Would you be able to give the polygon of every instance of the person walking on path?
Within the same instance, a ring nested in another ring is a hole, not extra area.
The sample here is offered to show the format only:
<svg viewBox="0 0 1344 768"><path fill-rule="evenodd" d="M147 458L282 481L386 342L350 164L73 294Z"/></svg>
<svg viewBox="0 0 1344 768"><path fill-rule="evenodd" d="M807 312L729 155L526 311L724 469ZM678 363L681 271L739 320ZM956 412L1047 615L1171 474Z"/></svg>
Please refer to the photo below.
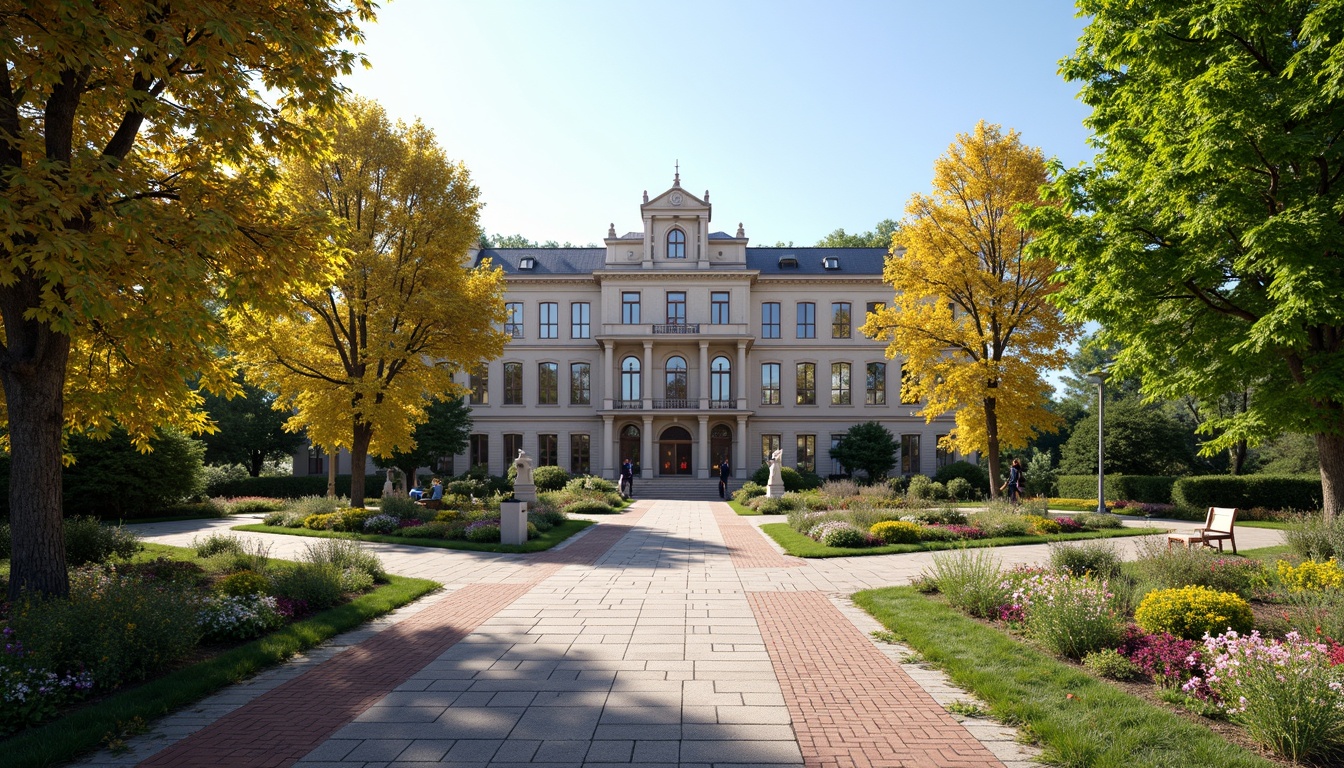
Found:
<svg viewBox="0 0 1344 768"><path fill-rule="evenodd" d="M1020 459L1014 458L1011 463L1007 487L1011 502L1015 506L1020 503L1020 498L1023 482L1023 475Z"/></svg>
<svg viewBox="0 0 1344 768"><path fill-rule="evenodd" d="M731 470L729 462L726 456L725 456L718 468L719 472L719 493L721 499L726 499L726 494L728 482L731 475Z"/></svg>
<svg viewBox="0 0 1344 768"><path fill-rule="evenodd" d="M620 475L620 492L627 498L633 498L633 482L634 468L631 459L626 458L621 466Z"/></svg>

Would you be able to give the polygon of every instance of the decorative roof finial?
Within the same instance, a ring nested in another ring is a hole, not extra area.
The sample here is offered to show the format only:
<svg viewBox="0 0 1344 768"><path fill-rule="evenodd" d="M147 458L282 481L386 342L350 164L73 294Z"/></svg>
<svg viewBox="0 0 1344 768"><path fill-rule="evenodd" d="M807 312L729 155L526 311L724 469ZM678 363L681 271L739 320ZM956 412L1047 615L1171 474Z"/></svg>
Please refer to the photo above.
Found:
<svg viewBox="0 0 1344 768"><path fill-rule="evenodd" d="M709 191L707 188L704 195L704 200L705 202L709 202Z"/></svg>
<svg viewBox="0 0 1344 768"><path fill-rule="evenodd" d="M673 186L678 188L680 187L679 168L679 160L677 160L675 164L674 182Z"/></svg>
<svg viewBox="0 0 1344 768"><path fill-rule="evenodd" d="M609 228L607 236L610 238L616 238L616 232L614 228L614 222L609 225Z"/></svg>
<svg viewBox="0 0 1344 768"><path fill-rule="evenodd" d="M649 201L649 196L648 198L647 190L644 190L643 195L643 203L647 204Z"/></svg>
<svg viewBox="0 0 1344 768"><path fill-rule="evenodd" d="M743 239L745 236L743 225L740 221L736 233L736 239Z"/></svg>

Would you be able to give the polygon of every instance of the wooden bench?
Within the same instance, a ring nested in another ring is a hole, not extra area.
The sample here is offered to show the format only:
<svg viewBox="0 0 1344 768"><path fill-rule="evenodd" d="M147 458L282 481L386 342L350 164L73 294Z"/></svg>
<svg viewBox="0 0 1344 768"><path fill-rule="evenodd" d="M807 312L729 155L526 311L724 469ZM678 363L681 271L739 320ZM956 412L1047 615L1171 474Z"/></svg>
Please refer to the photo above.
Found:
<svg viewBox="0 0 1344 768"><path fill-rule="evenodd" d="M1197 543L1210 548L1217 541L1218 550L1223 552L1223 540L1231 542L1233 555L1237 553L1234 535L1234 526L1237 513L1236 508L1226 508L1210 507L1206 515L1204 526L1198 530L1182 533L1169 533L1168 538L1168 549L1176 542L1181 542L1188 548Z"/></svg>

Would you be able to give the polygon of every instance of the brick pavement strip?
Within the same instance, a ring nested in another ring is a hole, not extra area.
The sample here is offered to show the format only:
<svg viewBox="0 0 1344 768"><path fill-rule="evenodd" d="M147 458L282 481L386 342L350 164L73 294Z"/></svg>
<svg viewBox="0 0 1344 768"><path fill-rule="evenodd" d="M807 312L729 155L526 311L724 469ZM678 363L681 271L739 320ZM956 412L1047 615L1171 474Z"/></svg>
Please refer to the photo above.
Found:
<svg viewBox="0 0 1344 768"><path fill-rule="evenodd" d="M743 569L752 568L783 568L804 566L805 562L800 558L785 556L774 549L761 532L734 512L728 504L719 502L711 504L715 520L720 530L726 547L731 557L735 568Z"/></svg>
<svg viewBox="0 0 1344 768"><path fill-rule="evenodd" d="M968 768L1004 765L935 701L912 678L878 650L820 592L750 592L748 596L789 709L806 766L845 768L849 766Z"/></svg>
<svg viewBox="0 0 1344 768"><path fill-rule="evenodd" d="M520 583L466 585L448 598L336 656L307 673L285 683L138 764L147 768L170 768L225 765L237 768L267 768L292 765L505 607L566 565L591 565L599 559L636 524L648 505L642 505L610 522L599 525L568 546L530 557Z"/></svg>

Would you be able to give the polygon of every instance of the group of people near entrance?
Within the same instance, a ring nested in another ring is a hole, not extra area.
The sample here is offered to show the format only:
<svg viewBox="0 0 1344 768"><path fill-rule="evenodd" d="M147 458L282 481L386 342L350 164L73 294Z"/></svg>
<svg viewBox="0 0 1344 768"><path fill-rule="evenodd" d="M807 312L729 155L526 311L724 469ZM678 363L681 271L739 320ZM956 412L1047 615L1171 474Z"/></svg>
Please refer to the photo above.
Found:
<svg viewBox="0 0 1344 768"><path fill-rule="evenodd" d="M635 466L630 458L626 458L621 465L619 476L619 491L625 498L633 498L633 483L635 472ZM728 482L731 477L731 468L726 455L718 466L719 480L718 490L721 500L726 498Z"/></svg>

